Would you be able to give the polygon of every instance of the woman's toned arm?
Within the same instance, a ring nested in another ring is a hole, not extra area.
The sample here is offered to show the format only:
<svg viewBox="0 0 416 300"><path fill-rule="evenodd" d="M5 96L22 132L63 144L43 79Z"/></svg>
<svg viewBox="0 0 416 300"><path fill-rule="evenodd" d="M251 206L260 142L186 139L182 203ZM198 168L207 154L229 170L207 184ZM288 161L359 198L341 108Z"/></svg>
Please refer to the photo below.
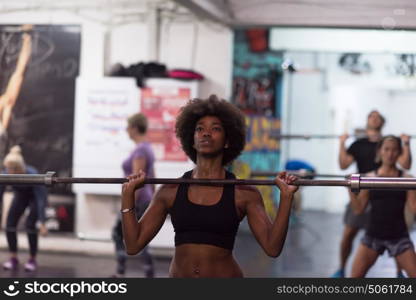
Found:
<svg viewBox="0 0 416 300"><path fill-rule="evenodd" d="M406 203L410 209L413 214L416 214L416 190L408 190L407 193L407 197L406 199L407 203ZM409 178L413 178L414 177L408 174L404 174L403 177Z"/></svg>
<svg viewBox="0 0 416 300"><path fill-rule="evenodd" d="M407 192L407 200L410 210L414 213L412 214L416 214L416 191L414 190L410 190L408 191Z"/></svg>
<svg viewBox="0 0 416 300"><path fill-rule="evenodd" d="M402 153L399 158L398 161L401 167L407 170L409 170L411 167L412 160L410 146L410 136L403 134L399 137L401 137L402 143Z"/></svg>
<svg viewBox="0 0 416 300"><path fill-rule="evenodd" d="M362 214L365 210L366 206L367 208L369 197L369 190L362 190L357 194L349 192L350 196L351 206L353 210L356 214Z"/></svg>
<svg viewBox="0 0 416 300"><path fill-rule="evenodd" d="M246 211L249 225L255 237L267 255L274 257L278 257L283 249L287 233L290 211L292 206L293 194L297 191L298 187L290 184L294 182L297 178L294 176L289 175L285 172L280 172L276 178L276 184L280 190L280 201L276 217L272 223L265 210L262 197L256 188L252 188L246 193Z"/></svg>
<svg viewBox="0 0 416 300"><path fill-rule="evenodd" d="M128 176L129 182L123 184L121 209L130 209L128 212L122 213L123 234L126 247L126 252L131 255L139 253L155 236L157 234L164 223L168 212L168 200L172 193L171 189L167 186L162 186L156 193L146 211L138 222L137 219L134 208L135 202L135 191L143 186L145 175L142 171L136 175Z"/></svg>
<svg viewBox="0 0 416 300"><path fill-rule="evenodd" d="M343 170L348 168L354 161L354 160L353 156L348 153L346 147L345 148L345 143L349 136L347 135L349 134L345 134L341 136L339 142L339 156L338 154L339 167Z"/></svg>

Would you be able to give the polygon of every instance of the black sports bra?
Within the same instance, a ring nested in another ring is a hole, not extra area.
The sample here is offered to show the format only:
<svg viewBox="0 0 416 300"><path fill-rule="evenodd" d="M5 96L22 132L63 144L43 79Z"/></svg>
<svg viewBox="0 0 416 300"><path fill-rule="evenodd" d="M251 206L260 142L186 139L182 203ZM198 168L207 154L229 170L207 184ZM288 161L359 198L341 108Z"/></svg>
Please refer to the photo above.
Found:
<svg viewBox="0 0 416 300"><path fill-rule="evenodd" d="M170 212L172 222L175 232L175 246L188 243L195 244L208 244L231 250L233 249L236 236L240 221L238 217L235 205L235 185L224 185L221 199L216 203L212 205L199 205L192 202L188 199L188 192L189 184L180 184L178 188L175 200ZM235 179L235 175L226 170L226 179ZM191 178L192 171L187 171L182 178Z"/></svg>

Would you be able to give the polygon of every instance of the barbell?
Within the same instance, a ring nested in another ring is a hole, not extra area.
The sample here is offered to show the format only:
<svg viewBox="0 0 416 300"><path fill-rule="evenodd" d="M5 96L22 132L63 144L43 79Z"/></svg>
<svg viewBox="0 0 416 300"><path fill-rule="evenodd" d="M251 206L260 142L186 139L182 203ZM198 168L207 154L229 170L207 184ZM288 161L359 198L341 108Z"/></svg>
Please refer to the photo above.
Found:
<svg viewBox="0 0 416 300"><path fill-rule="evenodd" d="M411 190L416 189L416 178L386 177L363 177L359 174L351 174L348 178L341 180L324 180L298 179L292 184L298 186L341 186L350 188L352 192L358 192L362 189L406 190ZM62 177L57 177L55 172L48 172L45 174L0 174L0 185L43 185L50 186L56 184L121 184L127 182L128 178L84 178ZM275 180L271 180L253 179L249 180L245 179L199 179L177 178L145 178L144 183L147 184L189 184L212 185L276 185Z"/></svg>
<svg viewBox="0 0 416 300"><path fill-rule="evenodd" d="M283 139L302 139L306 140L315 139L338 139L343 135L331 134L283 134L271 132L269 135L270 138L278 140ZM358 139L360 138L364 138L368 135L362 134L352 134L354 135L349 135L350 138ZM416 136L416 135L409 135L410 138L415 138Z"/></svg>
<svg viewBox="0 0 416 300"><path fill-rule="evenodd" d="M285 171L292 175L295 175L301 178L316 177L337 178L347 178L351 175L349 175L325 174L317 173L309 171L294 171L289 170ZM250 177L274 177L279 173L272 171L254 171L250 173Z"/></svg>
<svg viewBox="0 0 416 300"><path fill-rule="evenodd" d="M340 136L341 135L325 134L284 134L272 133L268 136L273 139L303 139L307 140L312 139L338 139Z"/></svg>

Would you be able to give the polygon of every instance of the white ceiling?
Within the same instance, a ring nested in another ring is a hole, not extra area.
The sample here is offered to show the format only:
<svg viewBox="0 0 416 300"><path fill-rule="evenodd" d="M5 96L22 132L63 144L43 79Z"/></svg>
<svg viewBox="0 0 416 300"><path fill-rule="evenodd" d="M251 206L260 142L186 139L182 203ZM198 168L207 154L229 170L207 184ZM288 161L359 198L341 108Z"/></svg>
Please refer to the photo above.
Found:
<svg viewBox="0 0 416 300"><path fill-rule="evenodd" d="M395 29L416 29L416 0L411 0L173 0L187 7L192 11L196 13L234 27L243 26L293 26L326 27L362 28Z"/></svg>
<svg viewBox="0 0 416 300"><path fill-rule="evenodd" d="M63 11L72 13L93 21L107 25L118 25L139 22L145 22L149 16L155 9L165 16L171 16L180 17L184 15L190 15L187 9L171 0L0 0L0 16L6 14L23 12L28 13L46 12Z"/></svg>
<svg viewBox="0 0 416 300"><path fill-rule="evenodd" d="M231 27L250 26L296 26L319 27L367 28L390 29L416 29L416 0L0 0L0 15L10 13L25 11L65 10L92 18L99 12L102 19L97 21L105 23L125 23L141 21L145 20L150 10L159 7L163 12L177 15L186 14L185 7L200 18L208 19ZM106 13L108 17L102 18L102 12Z"/></svg>

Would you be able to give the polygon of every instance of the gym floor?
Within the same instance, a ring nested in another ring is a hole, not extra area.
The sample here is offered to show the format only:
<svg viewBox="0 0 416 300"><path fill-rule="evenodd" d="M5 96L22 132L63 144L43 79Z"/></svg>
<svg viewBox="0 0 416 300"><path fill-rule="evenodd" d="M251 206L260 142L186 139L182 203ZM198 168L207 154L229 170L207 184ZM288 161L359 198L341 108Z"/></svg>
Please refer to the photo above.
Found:
<svg viewBox="0 0 416 300"><path fill-rule="evenodd" d="M342 215L315 211L304 211L297 219L292 220L283 252L277 259L267 257L250 233L245 232L246 225L242 224L235 246L235 256L241 267L246 277L261 277L265 278L278 277L328 277L337 269L338 261L339 244L342 230ZM35 277L64 278L108 278L114 273L115 265L114 258L110 255L99 254L95 252L87 255L74 253L59 253L42 250L42 244L38 259L39 269L33 273L24 272L22 264L27 258L28 254L26 250L22 250L20 256L21 267L15 272L0 270L0 277ZM367 276L372 277L394 277L396 272L394 261L386 253L380 257ZM139 257L130 257L128 262L126 277L144 277ZM155 258L156 266L156 277L167 277L170 260L168 257L159 257ZM8 259L8 252L3 248L0 252L0 261L2 262ZM355 242L355 250L363 233L363 232L360 232ZM411 235L412 239L416 240L416 230L412 230ZM350 259L346 274L349 274L352 259ZM73 243L80 243L75 238ZM0 239L6 239L3 234Z"/></svg>

